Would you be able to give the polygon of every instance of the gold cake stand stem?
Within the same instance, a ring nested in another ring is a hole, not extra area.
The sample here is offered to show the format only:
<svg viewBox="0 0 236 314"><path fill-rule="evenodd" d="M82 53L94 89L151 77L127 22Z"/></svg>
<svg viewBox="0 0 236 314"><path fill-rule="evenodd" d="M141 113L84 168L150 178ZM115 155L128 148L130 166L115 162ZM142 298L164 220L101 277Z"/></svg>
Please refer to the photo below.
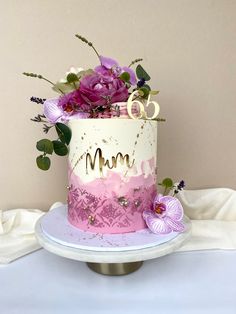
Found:
<svg viewBox="0 0 236 314"><path fill-rule="evenodd" d="M88 261L87 265L90 269L97 273L105 275L117 276L122 275L126 275L131 273L137 270L141 267L143 263L142 261L137 261L139 262L118 263L89 263Z"/></svg>

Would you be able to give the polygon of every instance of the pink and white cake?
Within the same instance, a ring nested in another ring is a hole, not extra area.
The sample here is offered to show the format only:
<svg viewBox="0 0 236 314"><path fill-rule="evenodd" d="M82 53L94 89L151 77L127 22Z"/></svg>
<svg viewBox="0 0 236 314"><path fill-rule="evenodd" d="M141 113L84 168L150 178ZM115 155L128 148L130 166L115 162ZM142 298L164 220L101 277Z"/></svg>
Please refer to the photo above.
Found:
<svg viewBox="0 0 236 314"><path fill-rule="evenodd" d="M37 142L36 147L39 153L35 163L43 171L50 170L52 153L61 156L66 156L69 152L68 169L69 167L68 217L66 221L70 228L76 227L78 232L86 233L88 231L98 235L111 234L115 237L128 233L136 232L148 228L152 232L159 235L184 231L183 216L183 209L181 203L174 196L185 187L183 180L176 186L170 178L164 179L160 184L164 189L164 195L158 194L156 189L157 121L166 121L158 118L160 105L150 97L158 94L158 90L153 90L149 84L151 78L140 63L142 58L135 59L123 67L114 59L101 55L91 42L78 33L74 36L94 50L99 62L95 68L89 68L71 67L64 77L55 83L40 74L29 72L23 72L25 76L41 79L51 84L55 92L59 93L59 97L46 99L32 96L30 100L43 106L43 113L30 120L37 122L43 122L43 130L46 134L54 127L58 137L54 140L43 138ZM131 67L136 66L135 70Z"/></svg>
<svg viewBox="0 0 236 314"><path fill-rule="evenodd" d="M68 219L71 224L80 229L96 233L101 233L105 234L134 232L143 229L147 227L142 216L143 211L152 207L153 201L156 194L156 171L157 121L125 118L121 116L120 118L98 119L89 119L71 120L69 123L72 133L72 139L70 144L69 161L69 183L68 206Z"/></svg>

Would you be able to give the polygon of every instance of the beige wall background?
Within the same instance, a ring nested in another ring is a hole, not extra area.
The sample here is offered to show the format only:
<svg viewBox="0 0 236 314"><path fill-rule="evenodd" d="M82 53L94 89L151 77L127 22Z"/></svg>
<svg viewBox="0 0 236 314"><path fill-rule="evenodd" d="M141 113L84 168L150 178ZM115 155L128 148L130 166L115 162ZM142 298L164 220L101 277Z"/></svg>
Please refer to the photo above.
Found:
<svg viewBox="0 0 236 314"><path fill-rule="evenodd" d="M0 209L19 207L46 208L55 201L66 201L66 159L54 157L51 170L47 172L39 171L35 165L36 152L35 145L36 141L44 136L41 129L41 125L31 122L30 118L41 112L41 107L29 101L30 96L53 97L54 93L46 83L39 80L26 78L20 74L24 71L30 71L42 74L54 81L63 76L65 71L71 66L91 67L96 65L97 59L93 52L73 36L78 32L93 41L101 54L113 57L125 64L138 57L144 57L143 65L152 77L151 86L161 91L157 98L161 106L161 116L166 118L167 122L159 126L158 158L159 178L171 176L176 180L184 178L189 189L213 187L225 187L236 188L236 36L236 1L224 0L98 0L94 1L82 0L0 0L0 27L1 37L0 46L1 94L0 105L1 111L0 126L1 144L0 165Z"/></svg>

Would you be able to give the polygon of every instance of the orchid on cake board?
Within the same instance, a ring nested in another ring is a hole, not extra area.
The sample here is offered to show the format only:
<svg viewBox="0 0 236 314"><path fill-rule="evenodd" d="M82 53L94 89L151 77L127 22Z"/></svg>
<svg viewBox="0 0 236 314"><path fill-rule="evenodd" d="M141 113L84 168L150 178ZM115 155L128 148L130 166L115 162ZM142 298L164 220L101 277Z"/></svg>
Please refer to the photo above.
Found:
<svg viewBox="0 0 236 314"><path fill-rule="evenodd" d="M48 99L36 97L30 97L32 101L42 106L42 112L31 120L43 124L43 131L47 134L54 127L59 138L52 140L44 138L37 142L36 146L40 154L36 159L37 166L42 170L49 170L51 166L51 160L50 156L54 153L60 156L68 155L68 202L66 208L56 209L44 216L40 221L37 228L42 246L48 241L53 241L62 246L80 250L111 253L115 251L121 252L160 247L165 243L169 243L181 234L187 234L189 230L183 222L183 209L181 203L174 197L184 186L184 181L175 186L170 178L164 179L161 184L164 188L164 195L157 193L157 122L166 120L158 117L160 109L159 104L151 99L152 95L157 95L158 91L152 90L149 83L151 78L141 65L142 58L137 58L128 65L122 66L114 59L100 55L92 43L77 33L76 37L93 49L100 63L93 69L87 69L72 67L66 74L64 78L55 83L40 74L24 72L24 75L46 81L51 84L54 91L59 93L59 97ZM173 195L165 195L173 189ZM113 264L108 257L108 264Z"/></svg>

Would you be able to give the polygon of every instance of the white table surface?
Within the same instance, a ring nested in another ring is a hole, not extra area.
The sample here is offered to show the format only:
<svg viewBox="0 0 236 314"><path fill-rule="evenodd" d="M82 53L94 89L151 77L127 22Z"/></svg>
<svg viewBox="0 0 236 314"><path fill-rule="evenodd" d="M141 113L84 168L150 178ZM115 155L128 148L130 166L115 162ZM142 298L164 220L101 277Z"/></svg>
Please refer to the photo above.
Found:
<svg viewBox="0 0 236 314"><path fill-rule="evenodd" d="M42 314L61 313L71 314L104 313L114 314L118 313L131 314L145 313L150 314L154 313L163 314L175 313L198 314L204 313L211 314L236 314L236 251L206 251L180 252L145 262L143 266L136 272L126 276L112 277L100 275L89 270L85 263L67 259L53 254L42 249L7 265L0 265L0 280L1 284L0 299L0 314Z"/></svg>

